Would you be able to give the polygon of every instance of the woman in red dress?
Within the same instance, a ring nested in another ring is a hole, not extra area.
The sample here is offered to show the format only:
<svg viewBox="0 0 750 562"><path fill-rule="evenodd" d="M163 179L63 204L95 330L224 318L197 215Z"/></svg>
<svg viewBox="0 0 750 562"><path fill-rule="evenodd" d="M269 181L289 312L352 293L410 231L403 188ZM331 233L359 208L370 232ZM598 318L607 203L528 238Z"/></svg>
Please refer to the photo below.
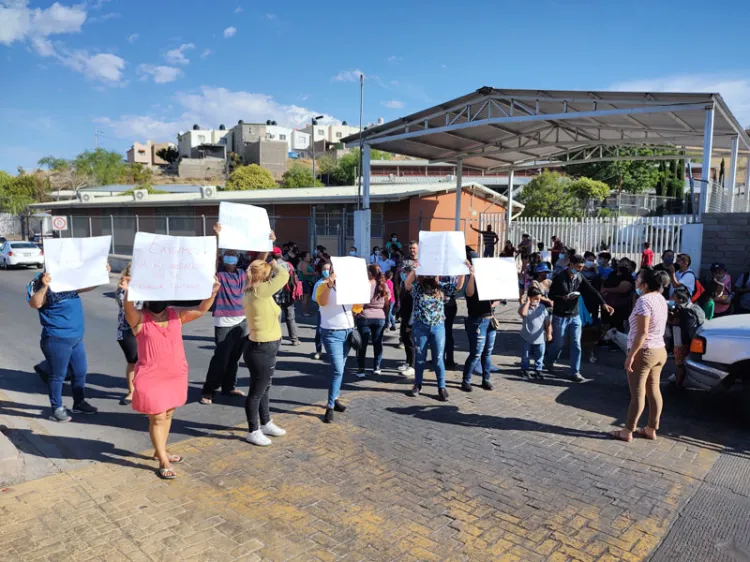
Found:
<svg viewBox="0 0 750 562"><path fill-rule="evenodd" d="M175 408L183 405L187 402L188 382L188 369L182 337L182 325L197 319L211 309L220 284L215 280L211 296L200 303L199 307L174 309L162 301L147 302L141 310L137 310L132 302L127 299L129 277L124 277L121 286L126 292L124 306L126 319L136 338L138 349L138 361L135 367L132 407L135 411L149 415L149 435L155 448L154 459L159 461L160 468L157 473L162 479L173 479L177 476L171 465L182 462L182 456L168 454L166 446Z"/></svg>

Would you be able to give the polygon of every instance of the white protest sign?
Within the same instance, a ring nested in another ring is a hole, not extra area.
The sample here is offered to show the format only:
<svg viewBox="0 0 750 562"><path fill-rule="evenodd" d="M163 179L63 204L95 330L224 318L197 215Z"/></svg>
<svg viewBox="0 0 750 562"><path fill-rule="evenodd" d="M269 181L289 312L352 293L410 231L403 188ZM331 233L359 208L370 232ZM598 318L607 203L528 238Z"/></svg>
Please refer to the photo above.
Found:
<svg viewBox="0 0 750 562"><path fill-rule="evenodd" d="M551 264L551 252L549 251L542 251L541 253L540 251L541 262L550 262Z"/></svg>
<svg viewBox="0 0 750 562"><path fill-rule="evenodd" d="M369 303L371 298L370 293L370 283L367 272L367 263L365 259L356 257L348 257L332 257L331 260L333 271L336 277L336 301L338 305L352 305Z"/></svg>
<svg viewBox="0 0 750 562"><path fill-rule="evenodd" d="M515 258L474 258L472 262L474 269L474 277L479 300L484 301L507 300L519 300L519 278Z"/></svg>
<svg viewBox="0 0 750 562"><path fill-rule="evenodd" d="M110 249L111 235L91 238L76 238L44 239L43 244L45 256L45 268L51 279L50 289L55 292L72 291L101 285L109 283L109 274L106 268Z"/></svg>
<svg viewBox="0 0 750 562"><path fill-rule="evenodd" d="M270 223L267 212L264 208L251 205L221 202L219 209L219 222L221 226L219 237L219 247L237 250L264 251L272 251L273 243L269 238L271 230Z"/></svg>
<svg viewBox="0 0 750 562"><path fill-rule="evenodd" d="M216 268L216 237L177 237L138 232L135 237L128 295L128 301L164 301L203 300L211 296Z"/></svg>
<svg viewBox="0 0 750 562"><path fill-rule="evenodd" d="M442 275L451 276L464 275L469 273L466 263L466 250L464 233L459 231L437 232L419 231L419 247L417 275L436 276Z"/></svg>

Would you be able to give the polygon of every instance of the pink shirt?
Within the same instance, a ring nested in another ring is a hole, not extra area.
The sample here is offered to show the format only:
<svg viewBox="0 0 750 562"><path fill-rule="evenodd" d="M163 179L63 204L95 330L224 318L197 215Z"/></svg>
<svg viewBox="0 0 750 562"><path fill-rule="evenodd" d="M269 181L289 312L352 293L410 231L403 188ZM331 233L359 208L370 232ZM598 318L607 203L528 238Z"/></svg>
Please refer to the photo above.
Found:
<svg viewBox="0 0 750 562"><path fill-rule="evenodd" d="M628 336L628 349L632 348L635 338L637 326L637 316L649 317L648 333L642 348L655 349L665 347L664 334L668 317L668 306L666 300L658 290L639 297L629 318L630 330Z"/></svg>
<svg viewBox="0 0 750 562"><path fill-rule="evenodd" d="M395 293L393 284L392 280L388 279L386 279L386 284L390 292L390 303L394 303L395 301Z"/></svg>
<svg viewBox="0 0 750 562"><path fill-rule="evenodd" d="M726 312L730 307L732 303L725 303L715 302L715 314L722 314ZM726 295L731 294L732 290L731 276L727 273L721 281L725 288Z"/></svg>

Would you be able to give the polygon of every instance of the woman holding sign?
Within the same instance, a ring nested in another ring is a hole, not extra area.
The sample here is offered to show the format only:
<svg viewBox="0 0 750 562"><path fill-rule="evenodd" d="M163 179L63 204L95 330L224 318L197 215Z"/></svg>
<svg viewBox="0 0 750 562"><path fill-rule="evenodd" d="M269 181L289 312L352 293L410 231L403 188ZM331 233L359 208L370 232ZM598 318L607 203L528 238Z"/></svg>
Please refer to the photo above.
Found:
<svg viewBox="0 0 750 562"><path fill-rule="evenodd" d="M356 324L362 340L362 345L358 353L358 368L357 377L361 378L365 377L365 362L368 343L372 337L374 353L374 366L373 375L380 375L383 352L383 338L386 321L389 315L391 294L386 284L385 277L377 264L370 264L367 268L368 277L370 284L370 301L364 305L362 312L358 314Z"/></svg>
<svg viewBox="0 0 750 562"><path fill-rule="evenodd" d="M159 461L158 476L163 479L175 479L176 475L172 465L183 461L181 456L168 454L166 447L174 410L186 403L188 387L188 369L182 337L182 325L197 319L210 310L220 287L218 279L214 280L211 296L200 303L198 307L176 309L169 307L166 301L148 301L142 310L137 310L134 302L127 299L130 278L124 276L119 286L126 292L124 304L125 316L136 338L138 346L138 360L135 369L132 409L148 415L150 436L155 449L154 458Z"/></svg>
<svg viewBox="0 0 750 562"><path fill-rule="evenodd" d="M481 362L482 372L482 388L486 390L492 390L493 386L490 381L492 367L491 356L494 346L497 332L493 322L493 303L486 300L479 300L473 265L469 264L470 276L466 284L466 293L467 315L465 322L465 328L469 342L469 356L464 365L461 389L466 392L472 392L471 378L477 365Z"/></svg>
<svg viewBox="0 0 750 562"><path fill-rule="evenodd" d="M270 264L263 260L256 260L250 264L243 302L244 311L249 323L250 335L244 351L244 359L250 373L250 390L245 402L245 408L249 429L249 433L246 439L249 443L259 446L267 446L273 443L267 436L283 436L287 432L274 424L270 417L269 398L272 377L275 371L276 360L282 336L280 324L281 309L273 298L276 293L285 287L290 277L289 271L283 264L276 261Z"/></svg>
<svg viewBox="0 0 750 562"><path fill-rule="evenodd" d="M445 378L444 353L445 343L445 297L440 288L439 278L432 276L416 276L416 269L419 265L415 263L415 268L408 275L405 281L405 289L411 293L413 300L413 336L416 349L416 361L415 384L409 394L415 398L421 393L428 344L431 349L438 386L438 399L444 402L448 400Z"/></svg>

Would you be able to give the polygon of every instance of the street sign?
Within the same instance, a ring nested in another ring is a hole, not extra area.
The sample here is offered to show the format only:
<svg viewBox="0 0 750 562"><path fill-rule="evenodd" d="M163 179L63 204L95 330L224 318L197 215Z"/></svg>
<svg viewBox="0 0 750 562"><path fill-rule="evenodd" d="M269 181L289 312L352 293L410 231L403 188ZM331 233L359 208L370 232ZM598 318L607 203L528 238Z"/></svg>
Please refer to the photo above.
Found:
<svg viewBox="0 0 750 562"><path fill-rule="evenodd" d="M54 230L62 231L63 230L68 230L68 224L67 217L63 216L52 216L52 226Z"/></svg>

